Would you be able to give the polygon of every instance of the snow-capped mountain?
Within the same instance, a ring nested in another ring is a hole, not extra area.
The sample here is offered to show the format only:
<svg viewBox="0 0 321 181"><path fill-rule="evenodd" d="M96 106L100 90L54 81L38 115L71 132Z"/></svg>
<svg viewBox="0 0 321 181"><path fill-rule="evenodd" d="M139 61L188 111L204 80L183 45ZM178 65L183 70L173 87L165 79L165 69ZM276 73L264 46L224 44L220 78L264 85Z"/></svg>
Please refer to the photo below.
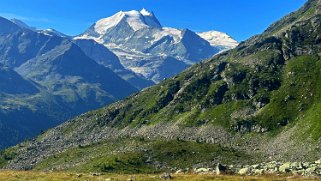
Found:
<svg viewBox="0 0 321 181"><path fill-rule="evenodd" d="M153 13L144 9L140 11L121 11L110 17L105 18L98 21L82 34L74 38L77 39L92 39L106 46L107 47L118 56L122 64L127 68L137 73L141 74L145 77L156 82L158 82L163 79L174 75L180 72L185 68L192 64L208 58L214 55L223 49L230 48L224 45L226 44L212 46L208 41L202 38L191 30L163 27ZM171 59L172 65L168 64L167 61Z"/></svg>
<svg viewBox="0 0 321 181"><path fill-rule="evenodd" d="M231 37L225 33L216 31L207 31L209 32L205 32L197 33L199 36L208 41L211 45L215 47L216 46L220 46L225 49L229 49L234 48L238 45L238 42Z"/></svg>
<svg viewBox="0 0 321 181"><path fill-rule="evenodd" d="M54 29L50 28L48 29L38 30L38 32L51 36L55 36L64 37L68 38L69 36Z"/></svg>
<svg viewBox="0 0 321 181"><path fill-rule="evenodd" d="M150 28L148 27L155 28L161 28L160 24L156 18L153 13L148 12L148 11L144 9L139 12L134 10L126 12L121 11L110 17L102 19L97 22L94 27L95 31L96 32L101 35L106 33L109 29L116 26L122 21L126 21L127 24L135 31L137 31L144 28Z"/></svg>
<svg viewBox="0 0 321 181"><path fill-rule="evenodd" d="M139 75L130 70L126 69L120 62L118 57L105 46L93 40L89 39L79 39L71 40L74 38L52 28L46 29L39 29L31 27L22 21L14 19L9 20L22 29L29 30L35 33L38 33L42 35L51 37L55 40L57 37L69 39L74 43L90 58L94 60L98 63L110 69L120 77L128 82L139 90L150 86L156 84L152 81L147 79L141 75ZM2 57L0 54L0 58Z"/></svg>

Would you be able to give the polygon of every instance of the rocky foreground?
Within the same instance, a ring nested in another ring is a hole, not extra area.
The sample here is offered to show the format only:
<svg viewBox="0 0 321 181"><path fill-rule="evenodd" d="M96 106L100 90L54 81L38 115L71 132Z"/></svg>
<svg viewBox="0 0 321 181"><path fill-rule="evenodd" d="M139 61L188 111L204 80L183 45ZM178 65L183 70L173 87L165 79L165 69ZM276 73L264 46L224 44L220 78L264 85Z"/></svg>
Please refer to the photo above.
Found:
<svg viewBox="0 0 321 181"><path fill-rule="evenodd" d="M243 166L239 165L235 165L225 166L221 164L217 164L216 169L210 168L194 168L193 172L199 174L214 174L218 175L223 174L249 175L262 175L271 174L275 175L281 174L294 175L298 175L308 177L321 177L321 159L313 162L281 162L275 161L269 162L265 162L253 165L247 165ZM184 170L179 170L175 173L180 173L184 172Z"/></svg>
<svg viewBox="0 0 321 181"><path fill-rule="evenodd" d="M269 180L278 181L283 181L285 180L290 181L313 180L318 180L318 178L307 177L289 176L278 176L274 175L262 176L247 176L219 175L219 176L211 174L174 174L170 176L165 174L161 176L157 174L138 174L134 175L114 174L105 174L101 175L91 174L79 174L64 172L47 172L25 171L12 171L0 170L0 181L17 180L35 180L39 181L56 180L81 181L93 180L112 181L120 180L135 181L149 181L153 180L158 181L164 180L183 181L189 180L191 181L196 180L209 181L213 181L217 180L222 181L248 180L263 181L271 181Z"/></svg>

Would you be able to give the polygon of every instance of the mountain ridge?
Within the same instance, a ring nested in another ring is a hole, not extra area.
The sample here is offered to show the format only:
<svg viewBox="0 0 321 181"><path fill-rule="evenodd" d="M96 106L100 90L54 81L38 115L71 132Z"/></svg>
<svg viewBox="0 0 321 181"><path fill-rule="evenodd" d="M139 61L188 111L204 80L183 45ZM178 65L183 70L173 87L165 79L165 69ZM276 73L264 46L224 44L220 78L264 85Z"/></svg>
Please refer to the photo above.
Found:
<svg viewBox="0 0 321 181"><path fill-rule="evenodd" d="M8 20L4 18L0 18L0 63L4 66L8 67L11 72L10 76L16 75L15 81L28 85L18 92L7 92L13 89L11 80L4 80L1 86L8 86L8 88L0 88L0 98L3 110L0 117L0 124L7 125L1 129L7 129L6 135L17 135L16 139L0 142L0 148L6 147L8 143L13 144L30 137L75 115L119 100L137 91L156 84L142 75L147 72L145 67L149 67L147 74L155 80L161 80L175 75L189 66L187 63L172 57L161 54L156 56L148 55L158 51L163 48L172 52L176 47L170 45L172 40L177 44L181 36L188 35L187 39L192 37L197 45L205 47L203 52L213 52L208 43L189 30L183 31L171 28L163 28L153 13L145 9L129 13L121 12L121 21L130 29L128 22L133 23L138 19L143 34L156 32L154 46L143 48L142 52L135 54L141 60L136 62L126 61L130 64L135 66L131 69L127 68L115 54L105 46L89 39L76 39L53 29L47 29L43 30L31 27L23 22L16 19ZM195 47L191 46L187 49L183 45L178 48L185 52L201 55ZM32 128L27 118L35 122L43 122L39 126ZM120 50L127 55L132 56L130 48ZM82 61L92 62L85 67ZM106 78L102 78L103 74L109 77L109 84ZM190 56L195 61L199 61L197 57ZM143 40L134 46L139 47ZM104 66L105 68L95 65L97 63ZM149 25L155 29L147 28Z"/></svg>
<svg viewBox="0 0 321 181"><path fill-rule="evenodd" d="M17 25L13 22L0 17L0 22L4 24L0 29L0 61L1 68L0 99L1 103L0 120L3 140L0 143L0 147L3 148L36 135L40 132L58 124L69 118L78 114L104 105L121 99L139 90L122 79L108 68L100 65L86 56L79 47L68 38L54 35L49 35L42 32ZM94 76L93 71L98 76Z"/></svg>
<svg viewBox="0 0 321 181"><path fill-rule="evenodd" d="M160 69L161 62L166 60L168 58L175 59L188 66L205 59L209 58L223 49L227 49L231 47L221 46L211 46L208 41L200 37L195 33L187 29L182 30L173 28L162 27L155 15L145 9L139 11L134 10L125 12L121 11L107 18L99 20L81 35L75 37L75 39L92 39L112 50L119 58L121 62L126 68L131 70L136 73L141 74L148 79L158 82L169 77L165 77L162 75L173 75L169 72L164 72L165 70ZM178 74L182 70L178 67L172 74ZM150 62L147 64L143 63L146 61ZM148 22L144 20L148 17ZM197 44L197 47L191 44Z"/></svg>

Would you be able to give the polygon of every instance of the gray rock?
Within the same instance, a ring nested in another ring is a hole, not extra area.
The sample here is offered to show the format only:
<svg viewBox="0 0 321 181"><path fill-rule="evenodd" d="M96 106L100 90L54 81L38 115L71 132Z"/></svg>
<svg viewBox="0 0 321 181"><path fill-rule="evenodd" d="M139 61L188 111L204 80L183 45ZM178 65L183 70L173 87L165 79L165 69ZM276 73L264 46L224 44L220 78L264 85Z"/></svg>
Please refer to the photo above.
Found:
<svg viewBox="0 0 321 181"><path fill-rule="evenodd" d="M294 170L302 170L303 168L303 166L301 162L294 162L290 164L290 167Z"/></svg>
<svg viewBox="0 0 321 181"><path fill-rule="evenodd" d="M318 160L313 163L320 165L321 165L321 159Z"/></svg>
<svg viewBox="0 0 321 181"><path fill-rule="evenodd" d="M102 174L100 173L93 173L90 175L95 176L100 176Z"/></svg>
<svg viewBox="0 0 321 181"><path fill-rule="evenodd" d="M223 174L227 172L227 167L219 163L218 163L216 167L216 175L218 175Z"/></svg>
<svg viewBox="0 0 321 181"><path fill-rule="evenodd" d="M315 174L316 168L317 167L310 167L305 170L305 175L311 175Z"/></svg>
<svg viewBox="0 0 321 181"><path fill-rule="evenodd" d="M291 164L292 163L288 162L286 163L285 163L279 167L279 172L283 173L287 173L291 171L290 168L292 167L290 166Z"/></svg>
<svg viewBox="0 0 321 181"><path fill-rule="evenodd" d="M166 180L170 180L173 179L173 178L170 173L165 173L161 175L160 174L160 179Z"/></svg>
<svg viewBox="0 0 321 181"><path fill-rule="evenodd" d="M196 171L194 172L198 174L201 173L207 173L212 171L212 169L210 168L197 168L193 170Z"/></svg>
<svg viewBox="0 0 321 181"><path fill-rule="evenodd" d="M252 171L255 175L262 175L264 172L264 170L262 169L256 169Z"/></svg>
<svg viewBox="0 0 321 181"><path fill-rule="evenodd" d="M239 170L238 174L240 175L244 175L248 174L250 170L248 169L250 168L245 167L247 168L243 168Z"/></svg>

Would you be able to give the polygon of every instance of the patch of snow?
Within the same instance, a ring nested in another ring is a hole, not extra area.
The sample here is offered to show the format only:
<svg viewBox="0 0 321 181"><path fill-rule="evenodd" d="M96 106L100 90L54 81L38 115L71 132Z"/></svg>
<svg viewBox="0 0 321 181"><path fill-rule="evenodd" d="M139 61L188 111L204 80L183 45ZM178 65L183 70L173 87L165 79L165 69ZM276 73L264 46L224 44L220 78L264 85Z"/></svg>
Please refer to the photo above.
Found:
<svg viewBox="0 0 321 181"><path fill-rule="evenodd" d="M126 17L128 24L134 29L132 30L137 31L141 29L146 28L149 26L144 22L142 14L140 12L133 10L131 11L126 12L127 18Z"/></svg>
<svg viewBox="0 0 321 181"><path fill-rule="evenodd" d="M38 32L39 32L49 36L57 36L64 37L68 37L68 36L54 29L48 28L50 29L38 30Z"/></svg>
<svg viewBox="0 0 321 181"><path fill-rule="evenodd" d="M153 35L154 40L150 43L153 43L158 41L162 38L166 36L170 36L173 37L174 41L173 43L175 43L175 44L180 42L182 38L183 31L178 29L166 27L163 28L159 31L154 34Z"/></svg>
<svg viewBox="0 0 321 181"><path fill-rule="evenodd" d="M144 8L139 12L144 16L153 16L153 13L150 12Z"/></svg>
<svg viewBox="0 0 321 181"><path fill-rule="evenodd" d="M125 13L122 11L121 11L110 17L102 19L96 22L96 23L94 28L97 33L102 34L106 33L107 30L115 26L125 17Z"/></svg>
<svg viewBox="0 0 321 181"><path fill-rule="evenodd" d="M96 38L87 34L83 34L83 35L72 38L76 40L79 39L91 39L97 42L97 43L104 44L104 42L102 38L100 37Z"/></svg>
<svg viewBox="0 0 321 181"><path fill-rule="evenodd" d="M211 45L212 46L220 46L230 48L235 48L238 44L238 42L231 37L225 33L216 31L209 31L207 32L197 33L200 37L208 41Z"/></svg>

